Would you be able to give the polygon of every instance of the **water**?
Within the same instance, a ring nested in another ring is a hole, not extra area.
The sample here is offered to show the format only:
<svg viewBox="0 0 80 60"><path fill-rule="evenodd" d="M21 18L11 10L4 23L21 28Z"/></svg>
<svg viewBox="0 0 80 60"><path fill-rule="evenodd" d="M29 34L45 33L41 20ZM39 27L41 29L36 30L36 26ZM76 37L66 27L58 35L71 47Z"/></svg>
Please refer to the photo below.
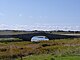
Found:
<svg viewBox="0 0 80 60"><path fill-rule="evenodd" d="M31 41L38 41L49 40L46 36L36 36L32 37Z"/></svg>

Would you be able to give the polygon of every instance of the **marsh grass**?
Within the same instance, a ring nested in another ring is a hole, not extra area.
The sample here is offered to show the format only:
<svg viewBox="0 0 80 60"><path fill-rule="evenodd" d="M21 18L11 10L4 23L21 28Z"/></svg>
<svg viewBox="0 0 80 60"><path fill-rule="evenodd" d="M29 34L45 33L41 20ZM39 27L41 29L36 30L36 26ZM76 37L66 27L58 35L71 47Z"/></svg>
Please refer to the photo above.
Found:
<svg viewBox="0 0 80 60"><path fill-rule="evenodd" d="M54 56L64 56L62 57L69 56L73 56L71 55L76 56L80 56L80 38L76 38L74 39L61 39L46 41L40 41L37 43L25 41L19 42L0 42L0 58L3 58L14 57L18 58L26 56L37 55L48 54L52 54ZM44 59L46 60L46 58Z"/></svg>

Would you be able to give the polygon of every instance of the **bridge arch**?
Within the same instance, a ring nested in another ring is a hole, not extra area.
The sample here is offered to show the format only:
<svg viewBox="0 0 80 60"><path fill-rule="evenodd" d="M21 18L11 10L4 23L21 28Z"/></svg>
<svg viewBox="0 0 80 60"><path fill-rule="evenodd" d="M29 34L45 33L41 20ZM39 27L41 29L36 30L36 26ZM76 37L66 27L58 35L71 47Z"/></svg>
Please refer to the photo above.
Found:
<svg viewBox="0 0 80 60"><path fill-rule="evenodd" d="M31 39L31 41L48 41L49 39L49 38L45 36L41 36L37 35L39 36L33 36Z"/></svg>
<svg viewBox="0 0 80 60"><path fill-rule="evenodd" d="M77 36L71 36L65 35L53 34L47 33L43 33L39 32L41 33L36 33L26 34L18 35L17 37L22 39L26 41L31 41L31 38L35 36L46 36L49 40L58 39L71 38L75 38Z"/></svg>

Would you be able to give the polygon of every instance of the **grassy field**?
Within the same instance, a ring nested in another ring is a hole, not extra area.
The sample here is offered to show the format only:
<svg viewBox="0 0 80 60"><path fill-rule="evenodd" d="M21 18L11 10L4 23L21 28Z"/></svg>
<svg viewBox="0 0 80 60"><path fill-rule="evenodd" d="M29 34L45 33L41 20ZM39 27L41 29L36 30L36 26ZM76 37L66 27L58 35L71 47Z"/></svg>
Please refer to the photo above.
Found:
<svg viewBox="0 0 80 60"><path fill-rule="evenodd" d="M47 41L33 42L24 41L18 42L0 42L0 59L9 58L23 58L23 60L28 59L29 60L31 60L32 57L32 59L35 58L35 60L37 60L39 58L43 58L43 59L44 60L44 59L45 56L46 58L45 60L46 60L46 59L49 60L52 58L56 58L54 59L58 60L62 59L60 60L64 59L63 60L65 59L70 60L68 59L74 60L72 59L79 60L80 58L79 59L80 53L80 38L76 38L72 39L59 39ZM51 57L49 58L47 59L47 58L47 57ZM29 58L30 56L30 59Z"/></svg>
<svg viewBox="0 0 80 60"><path fill-rule="evenodd" d="M25 57L23 57L23 60L80 60L80 56L56 56L49 54L45 54L47 55L41 54L43 55L33 55ZM22 60L20 58L16 60Z"/></svg>

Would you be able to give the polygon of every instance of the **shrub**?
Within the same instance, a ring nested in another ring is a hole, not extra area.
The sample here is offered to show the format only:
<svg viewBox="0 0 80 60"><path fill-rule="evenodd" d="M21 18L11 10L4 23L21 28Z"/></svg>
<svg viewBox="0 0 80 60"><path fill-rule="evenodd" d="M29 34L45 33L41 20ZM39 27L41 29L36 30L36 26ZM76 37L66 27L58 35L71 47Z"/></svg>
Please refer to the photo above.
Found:
<svg viewBox="0 0 80 60"><path fill-rule="evenodd" d="M50 60L55 60L55 58L50 58Z"/></svg>
<svg viewBox="0 0 80 60"><path fill-rule="evenodd" d="M43 47L50 46L49 44L42 44Z"/></svg>

